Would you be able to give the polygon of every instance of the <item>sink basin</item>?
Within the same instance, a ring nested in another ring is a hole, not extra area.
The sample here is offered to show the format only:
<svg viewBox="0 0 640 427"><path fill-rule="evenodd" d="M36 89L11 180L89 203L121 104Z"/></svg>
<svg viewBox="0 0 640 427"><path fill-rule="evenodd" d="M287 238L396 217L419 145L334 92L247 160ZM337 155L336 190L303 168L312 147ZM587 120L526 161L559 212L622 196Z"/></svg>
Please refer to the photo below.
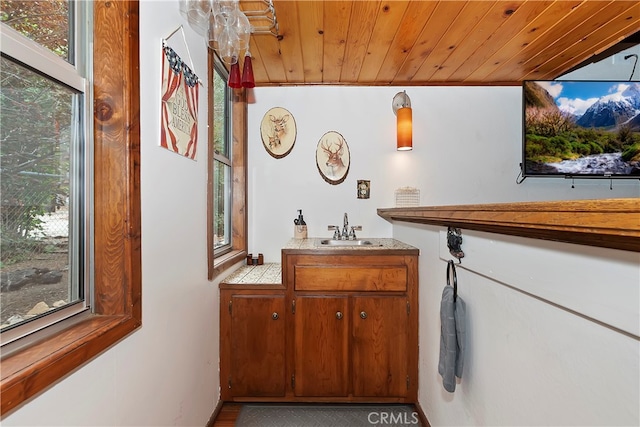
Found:
<svg viewBox="0 0 640 427"><path fill-rule="evenodd" d="M359 240L361 239L353 240L342 240L324 239L319 242L323 246L370 246L374 244L368 240Z"/></svg>

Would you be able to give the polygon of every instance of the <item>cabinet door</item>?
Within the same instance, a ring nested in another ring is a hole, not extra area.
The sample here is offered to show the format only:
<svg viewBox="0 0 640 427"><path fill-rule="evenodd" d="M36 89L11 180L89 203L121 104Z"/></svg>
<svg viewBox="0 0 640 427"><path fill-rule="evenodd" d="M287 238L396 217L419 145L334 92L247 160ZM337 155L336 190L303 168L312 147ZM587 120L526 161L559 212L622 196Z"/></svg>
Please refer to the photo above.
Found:
<svg viewBox="0 0 640 427"><path fill-rule="evenodd" d="M295 379L294 390L296 396L347 396L349 383L348 334L349 328L348 311L348 297L334 296L330 297L318 296L297 296L295 302Z"/></svg>
<svg viewBox="0 0 640 427"><path fill-rule="evenodd" d="M353 298L353 311L352 315L353 329L352 333L353 359L353 391L355 396L376 397L403 397L407 395L408 355L408 334L409 318L406 298L399 296L364 296Z"/></svg>
<svg viewBox="0 0 640 427"><path fill-rule="evenodd" d="M231 360L230 387L232 396L246 396L257 397L266 396L284 396L286 383L285 368L285 300L283 295L234 295L231 299Z"/></svg>

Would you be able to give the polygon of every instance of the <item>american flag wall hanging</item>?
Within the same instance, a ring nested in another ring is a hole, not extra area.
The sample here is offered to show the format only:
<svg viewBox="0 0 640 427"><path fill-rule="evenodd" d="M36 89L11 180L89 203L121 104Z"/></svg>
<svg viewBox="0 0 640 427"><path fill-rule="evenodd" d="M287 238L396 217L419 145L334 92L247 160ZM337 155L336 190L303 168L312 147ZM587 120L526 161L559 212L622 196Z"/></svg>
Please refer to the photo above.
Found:
<svg viewBox="0 0 640 427"><path fill-rule="evenodd" d="M195 159L198 139L198 114L199 78L171 47L163 45L161 121L161 146L191 159Z"/></svg>

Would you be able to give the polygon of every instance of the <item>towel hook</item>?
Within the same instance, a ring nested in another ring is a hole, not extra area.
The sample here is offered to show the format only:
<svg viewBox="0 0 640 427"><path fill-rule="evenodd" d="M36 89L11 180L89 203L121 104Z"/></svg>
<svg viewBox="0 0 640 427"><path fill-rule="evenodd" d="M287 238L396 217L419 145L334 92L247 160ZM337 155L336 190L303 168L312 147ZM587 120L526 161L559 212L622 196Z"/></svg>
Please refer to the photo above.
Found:
<svg viewBox="0 0 640 427"><path fill-rule="evenodd" d="M449 226L447 232L447 245L451 254L458 259L459 263L461 263L461 260L465 255L461 247L462 242L463 238L462 239L461 229Z"/></svg>
<svg viewBox="0 0 640 427"><path fill-rule="evenodd" d="M453 281L454 297L454 302L456 302L457 298L457 277L455 264L453 260L448 260L447 265L447 286L451 286L450 281L451 277Z"/></svg>

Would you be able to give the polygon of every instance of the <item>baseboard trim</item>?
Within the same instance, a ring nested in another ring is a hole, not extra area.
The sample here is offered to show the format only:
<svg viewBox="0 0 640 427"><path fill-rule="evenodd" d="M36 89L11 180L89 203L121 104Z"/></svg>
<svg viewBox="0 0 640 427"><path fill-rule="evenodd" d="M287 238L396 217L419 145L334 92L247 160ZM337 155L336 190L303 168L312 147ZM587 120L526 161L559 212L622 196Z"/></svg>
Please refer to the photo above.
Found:
<svg viewBox="0 0 640 427"><path fill-rule="evenodd" d="M206 427L213 427L215 423L215 421L221 411L224 404L223 400L219 399L215 408L207 424L206 423Z"/></svg>
<svg viewBox="0 0 640 427"><path fill-rule="evenodd" d="M419 417L421 424L425 427L431 427L431 426L419 402L416 402L414 405Z"/></svg>

